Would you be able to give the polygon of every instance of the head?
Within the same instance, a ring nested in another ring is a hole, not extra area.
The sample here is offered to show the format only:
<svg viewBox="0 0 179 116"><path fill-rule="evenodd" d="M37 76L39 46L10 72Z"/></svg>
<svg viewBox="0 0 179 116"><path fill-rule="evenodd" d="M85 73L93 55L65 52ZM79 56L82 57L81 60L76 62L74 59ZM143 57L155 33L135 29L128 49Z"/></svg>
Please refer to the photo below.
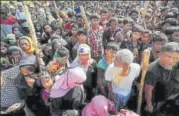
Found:
<svg viewBox="0 0 179 116"><path fill-rule="evenodd" d="M132 41L135 41L141 38L142 33L144 29L142 26L136 24L136 25L133 26L132 31Z"/></svg>
<svg viewBox="0 0 179 116"><path fill-rule="evenodd" d="M124 26L123 22L123 18L119 18L118 21L118 26L121 28L123 28L123 24Z"/></svg>
<svg viewBox="0 0 179 116"><path fill-rule="evenodd" d="M84 20L81 15L77 15L76 17L76 21L77 21L79 27L84 27L85 22L84 21Z"/></svg>
<svg viewBox="0 0 179 116"><path fill-rule="evenodd" d="M18 26L14 26L13 28L12 26L12 32L15 36L16 35L20 33L20 30Z"/></svg>
<svg viewBox="0 0 179 116"><path fill-rule="evenodd" d="M80 44L86 43L87 36L87 32L83 29L79 29L77 32L77 37Z"/></svg>
<svg viewBox="0 0 179 116"><path fill-rule="evenodd" d="M135 21L137 21L138 16L138 12L136 10L132 10L129 14L130 17Z"/></svg>
<svg viewBox="0 0 179 116"><path fill-rule="evenodd" d="M105 50L105 54L107 59L108 57L111 61L112 60L115 58L116 53L119 49L119 45L114 42L109 42L106 47Z"/></svg>
<svg viewBox="0 0 179 116"><path fill-rule="evenodd" d="M88 63L91 58L91 52L90 47L86 44L81 44L78 49L77 53L79 58L79 62L80 61L82 65L84 65L88 64Z"/></svg>
<svg viewBox="0 0 179 116"><path fill-rule="evenodd" d="M164 68L169 70L173 69L173 68L177 63L179 60L179 43L173 42L169 42L162 46L159 56L160 61L160 65Z"/></svg>
<svg viewBox="0 0 179 116"><path fill-rule="evenodd" d="M14 34L8 34L7 36L8 42L12 45L16 43L16 38Z"/></svg>
<svg viewBox="0 0 179 116"><path fill-rule="evenodd" d="M11 63L14 64L19 64L20 62L21 55L21 51L19 47L15 46L10 46L8 49L8 56L10 60Z"/></svg>
<svg viewBox="0 0 179 116"><path fill-rule="evenodd" d="M134 20L131 18L128 17L124 19L123 22L124 26L123 27L123 31L128 32L130 29L131 31L134 23Z"/></svg>
<svg viewBox="0 0 179 116"><path fill-rule="evenodd" d="M72 30L71 31L73 36L77 36L78 26L77 24L72 24Z"/></svg>
<svg viewBox="0 0 179 116"><path fill-rule="evenodd" d="M52 57L52 47L50 45L46 45L43 49L42 51L45 56L48 57Z"/></svg>
<svg viewBox="0 0 179 116"><path fill-rule="evenodd" d="M53 31L51 25L49 24L44 24L43 27L44 32L47 34L51 35Z"/></svg>
<svg viewBox="0 0 179 116"><path fill-rule="evenodd" d="M18 1L17 6L20 12L24 11L23 10L23 4L19 2Z"/></svg>
<svg viewBox="0 0 179 116"><path fill-rule="evenodd" d="M7 19L8 17L8 15L5 7L3 6L1 6L1 12L0 10L1 15L0 15L2 19Z"/></svg>
<svg viewBox="0 0 179 116"><path fill-rule="evenodd" d="M14 17L16 14L16 8L15 7L11 5L10 7L10 11Z"/></svg>
<svg viewBox="0 0 179 116"><path fill-rule="evenodd" d="M176 26L178 23L176 19L174 18L169 18L165 19L165 20L162 25L162 29L164 30L164 29L169 27L172 26Z"/></svg>
<svg viewBox="0 0 179 116"><path fill-rule="evenodd" d="M8 46L7 42L0 41L2 42L0 42L1 52L2 57L3 56L7 54Z"/></svg>
<svg viewBox="0 0 179 116"><path fill-rule="evenodd" d="M146 43L150 41L151 37L150 38L151 32L150 30L143 30L141 34L141 39L143 43Z"/></svg>
<svg viewBox="0 0 179 116"><path fill-rule="evenodd" d="M118 22L116 17L112 17L109 21L109 25L111 30L115 30L117 27Z"/></svg>
<svg viewBox="0 0 179 116"><path fill-rule="evenodd" d="M114 63L115 67L122 69L123 71L127 70L132 62L133 62L134 58L133 54L130 50L126 49L122 49L118 51L117 50L116 56L114 60Z"/></svg>
<svg viewBox="0 0 179 116"><path fill-rule="evenodd" d="M106 9L102 9L100 14L101 16L101 20L107 20L107 10Z"/></svg>
<svg viewBox="0 0 179 116"><path fill-rule="evenodd" d="M174 26L176 27L172 27L172 31L171 35L170 39L171 37L171 41L176 42L178 42L179 44L179 26Z"/></svg>
<svg viewBox="0 0 179 116"><path fill-rule="evenodd" d="M19 38L18 42L19 46L24 52L28 54L32 54L35 50L32 40L32 39L26 36L23 36Z"/></svg>
<svg viewBox="0 0 179 116"><path fill-rule="evenodd" d="M93 27L94 26L98 26L99 24L100 16L97 14L92 14L90 17L90 19Z"/></svg>

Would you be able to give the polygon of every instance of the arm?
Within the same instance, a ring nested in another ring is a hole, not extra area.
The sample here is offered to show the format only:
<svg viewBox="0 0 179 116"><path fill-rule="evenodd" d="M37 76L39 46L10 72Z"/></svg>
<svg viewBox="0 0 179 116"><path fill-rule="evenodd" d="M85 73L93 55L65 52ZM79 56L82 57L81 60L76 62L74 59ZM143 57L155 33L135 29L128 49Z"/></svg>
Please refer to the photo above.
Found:
<svg viewBox="0 0 179 116"><path fill-rule="evenodd" d="M97 71L97 76L98 74L97 79L97 84L99 88L101 93L105 95L106 95L106 93L104 89L103 82L104 74L104 70L100 68L98 68Z"/></svg>
<svg viewBox="0 0 179 116"><path fill-rule="evenodd" d="M145 99L148 106L151 106L152 104L152 92L154 87L151 85L146 84L144 89L145 93Z"/></svg>

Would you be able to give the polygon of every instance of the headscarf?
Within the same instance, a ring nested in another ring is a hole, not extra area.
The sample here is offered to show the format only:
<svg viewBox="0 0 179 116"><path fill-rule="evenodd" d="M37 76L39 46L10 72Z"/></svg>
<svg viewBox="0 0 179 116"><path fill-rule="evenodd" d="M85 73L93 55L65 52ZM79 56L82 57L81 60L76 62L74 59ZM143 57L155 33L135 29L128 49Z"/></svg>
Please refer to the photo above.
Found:
<svg viewBox="0 0 179 116"><path fill-rule="evenodd" d="M82 116L109 116L109 111L113 111L114 113L115 109L115 105L109 100L103 96L101 95L97 95L99 96L94 97L91 102L87 104L85 108L84 108L82 112Z"/></svg>
<svg viewBox="0 0 179 116"><path fill-rule="evenodd" d="M129 110L121 109L118 115L116 116L140 116L138 114L134 113L134 112Z"/></svg>
<svg viewBox="0 0 179 116"><path fill-rule="evenodd" d="M79 58L79 55L82 54L89 54L89 59L88 64L90 65L93 61L91 57L91 52L90 47L86 44L80 44L78 49L77 52L77 56L73 62L72 61L71 67L75 67L78 66L83 67L84 71L85 70L86 73L87 71L88 67L89 66L85 67L84 68Z"/></svg>
<svg viewBox="0 0 179 116"><path fill-rule="evenodd" d="M23 51L27 54L34 54L32 53L36 50L35 49L32 39L26 36L23 36L19 38L18 43L20 44L20 42L23 38L24 39L28 41L30 45L30 49L26 51ZM19 46L20 46L20 45L19 45Z"/></svg>
<svg viewBox="0 0 179 116"><path fill-rule="evenodd" d="M69 91L74 88L78 86L82 88L83 88L82 82L83 83L86 79L86 75L83 70L83 69L79 67L74 67L76 68L68 69L64 74L60 75L57 75L55 78L55 82L51 89L50 96L50 97L55 98L62 97L66 95L68 91Z"/></svg>

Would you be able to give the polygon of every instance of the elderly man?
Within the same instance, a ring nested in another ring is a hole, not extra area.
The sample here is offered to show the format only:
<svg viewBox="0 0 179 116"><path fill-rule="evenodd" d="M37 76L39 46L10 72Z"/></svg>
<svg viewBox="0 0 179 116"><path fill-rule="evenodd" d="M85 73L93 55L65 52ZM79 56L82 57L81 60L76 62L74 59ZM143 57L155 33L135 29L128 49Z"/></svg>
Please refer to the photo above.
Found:
<svg viewBox="0 0 179 116"><path fill-rule="evenodd" d="M153 116L178 116L179 113L177 109L179 109L179 105L177 105L176 95L177 96L179 96L179 80L177 75L178 71L176 65L179 60L179 44L175 42L168 42L170 43L166 43L161 49L159 54L159 58L150 64L149 68L146 75L145 86L145 95L146 105L145 110L150 113L154 112L155 113L151 115ZM154 104L156 106L154 111L153 112L154 107L153 109Z"/></svg>
<svg viewBox="0 0 179 116"><path fill-rule="evenodd" d="M122 108L126 105L128 100L129 100L132 86L134 79L139 76L140 71L140 67L138 64L134 63L133 64L134 57L131 51L127 49L122 49L117 52L116 55L114 62L108 67L105 73L105 78L107 82L107 87L109 92L108 97L115 102L116 106L116 110L118 110Z"/></svg>

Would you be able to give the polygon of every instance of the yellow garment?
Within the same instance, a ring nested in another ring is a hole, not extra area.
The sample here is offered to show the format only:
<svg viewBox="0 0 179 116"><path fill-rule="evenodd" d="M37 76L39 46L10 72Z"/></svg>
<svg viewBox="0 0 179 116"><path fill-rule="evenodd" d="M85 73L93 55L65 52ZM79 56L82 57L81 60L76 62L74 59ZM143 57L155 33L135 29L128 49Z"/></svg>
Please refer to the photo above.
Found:
<svg viewBox="0 0 179 116"><path fill-rule="evenodd" d="M30 45L30 49L26 51L23 51L28 54L32 54L35 50L34 43L33 45L32 39L26 36L23 36L19 39L18 44L20 41L20 40L24 39L28 41ZM19 46L20 46L21 45L19 45Z"/></svg>
<svg viewBox="0 0 179 116"><path fill-rule="evenodd" d="M114 76L113 80L112 80L114 85L117 86L118 86L119 83L123 81L124 77L122 77L120 76L120 72L118 72L114 71L113 74L113 78Z"/></svg>

